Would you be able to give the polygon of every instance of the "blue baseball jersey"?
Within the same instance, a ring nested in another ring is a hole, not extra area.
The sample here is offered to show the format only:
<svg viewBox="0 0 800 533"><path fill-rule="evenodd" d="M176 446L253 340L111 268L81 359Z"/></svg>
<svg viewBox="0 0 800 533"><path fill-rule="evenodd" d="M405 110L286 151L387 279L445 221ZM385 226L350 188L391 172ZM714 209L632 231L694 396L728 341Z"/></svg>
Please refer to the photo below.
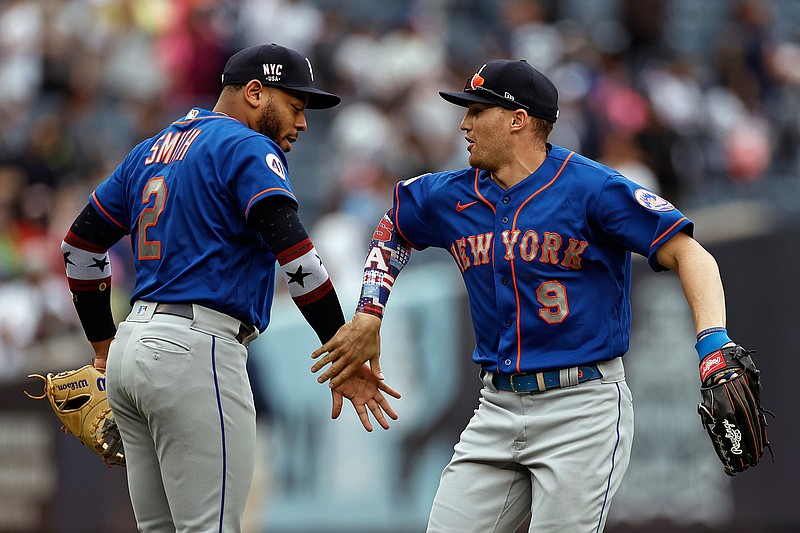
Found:
<svg viewBox="0 0 800 533"><path fill-rule="evenodd" d="M130 233L136 268L136 279L131 301L142 300L167 303L193 302L232 316L263 331L268 326L274 288L275 256L256 231L247 226L246 219L253 204L270 195L284 195L296 201L290 185L285 154L272 140L225 115L196 108L161 132L137 145L109 178L99 185L90 196L90 203L108 222Z"/></svg>
<svg viewBox="0 0 800 533"><path fill-rule="evenodd" d="M462 273L469 297L476 342L473 360L489 371L506 373L527 372L589 364L622 356L629 347L631 251L648 258L652 270L666 270L656 261L656 250L678 231L692 234L694 224L669 202L601 164L549 143L546 160L533 174L507 191L493 181L489 172L472 168L424 175L401 182L396 186L392 219L396 231L414 248L439 247L449 250Z"/></svg>

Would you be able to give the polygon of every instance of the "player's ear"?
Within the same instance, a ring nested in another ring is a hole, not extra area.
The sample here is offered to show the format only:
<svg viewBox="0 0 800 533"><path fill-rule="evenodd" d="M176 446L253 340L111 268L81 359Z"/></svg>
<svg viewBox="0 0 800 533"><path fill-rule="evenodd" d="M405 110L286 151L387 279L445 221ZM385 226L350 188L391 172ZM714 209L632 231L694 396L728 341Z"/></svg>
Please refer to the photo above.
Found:
<svg viewBox="0 0 800 533"><path fill-rule="evenodd" d="M511 124L512 128L517 129L522 127L526 122L528 116L526 112L521 109L516 109L511 116Z"/></svg>
<svg viewBox="0 0 800 533"><path fill-rule="evenodd" d="M258 80L251 80L244 88L243 92L246 100L252 107L259 107L264 87Z"/></svg>

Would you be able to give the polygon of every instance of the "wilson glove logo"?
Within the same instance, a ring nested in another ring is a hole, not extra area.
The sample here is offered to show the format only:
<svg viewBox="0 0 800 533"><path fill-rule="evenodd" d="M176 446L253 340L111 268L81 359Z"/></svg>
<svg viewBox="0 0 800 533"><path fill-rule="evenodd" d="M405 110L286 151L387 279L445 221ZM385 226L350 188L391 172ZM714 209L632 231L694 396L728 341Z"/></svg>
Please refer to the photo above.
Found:
<svg viewBox="0 0 800 533"><path fill-rule="evenodd" d="M88 388L89 386L88 381L84 379L80 379L82 380L73 381L60 384L56 384L56 388L61 391L69 389L70 390L74 390L82 388Z"/></svg>
<svg viewBox="0 0 800 533"><path fill-rule="evenodd" d="M725 429L725 437L729 439L732 443L730 452L737 455L742 455L741 444L741 437L742 439L741 431L737 429L735 425L731 424L728 420L723 420L722 422Z"/></svg>

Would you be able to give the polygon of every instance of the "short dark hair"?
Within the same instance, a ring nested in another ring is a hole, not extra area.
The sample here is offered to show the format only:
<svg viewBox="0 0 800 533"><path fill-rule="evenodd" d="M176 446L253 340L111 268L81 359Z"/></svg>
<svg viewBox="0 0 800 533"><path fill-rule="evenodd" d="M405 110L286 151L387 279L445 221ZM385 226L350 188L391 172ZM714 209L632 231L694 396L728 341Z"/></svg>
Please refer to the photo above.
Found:
<svg viewBox="0 0 800 533"><path fill-rule="evenodd" d="M228 92L233 92L233 93L241 91L245 86L245 84L229 84L224 86L223 85L222 92L230 91Z"/></svg>
<svg viewBox="0 0 800 533"><path fill-rule="evenodd" d="M531 116L532 125L537 138L539 138L544 142L546 142L553 130L555 123L538 117Z"/></svg>

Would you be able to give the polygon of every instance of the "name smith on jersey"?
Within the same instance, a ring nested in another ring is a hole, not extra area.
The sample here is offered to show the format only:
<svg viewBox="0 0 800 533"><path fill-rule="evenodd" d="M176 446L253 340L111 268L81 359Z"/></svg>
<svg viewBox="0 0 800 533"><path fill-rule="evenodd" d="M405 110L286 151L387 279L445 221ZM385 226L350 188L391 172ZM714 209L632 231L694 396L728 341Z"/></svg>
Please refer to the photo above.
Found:
<svg viewBox="0 0 800 533"><path fill-rule="evenodd" d="M196 128L181 132L167 132L160 136L150 148L151 155L145 159L144 164L148 165L156 163L167 164L177 161L182 160L185 156L192 144L203 131L199 129Z"/></svg>

